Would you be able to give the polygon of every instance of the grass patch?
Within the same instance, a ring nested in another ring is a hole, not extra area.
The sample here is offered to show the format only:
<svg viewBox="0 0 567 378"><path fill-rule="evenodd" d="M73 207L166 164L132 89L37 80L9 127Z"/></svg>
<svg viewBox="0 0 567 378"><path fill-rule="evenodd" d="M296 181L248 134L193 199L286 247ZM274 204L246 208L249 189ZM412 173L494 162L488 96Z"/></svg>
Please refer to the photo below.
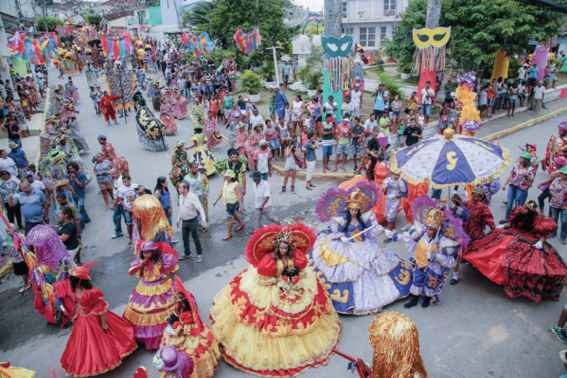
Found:
<svg viewBox="0 0 567 378"><path fill-rule="evenodd" d="M415 84L415 85L419 84L419 76L414 76L412 75L408 80L404 80L402 79L400 74L399 74L395 76L394 75L394 80L401 83L406 84Z"/></svg>

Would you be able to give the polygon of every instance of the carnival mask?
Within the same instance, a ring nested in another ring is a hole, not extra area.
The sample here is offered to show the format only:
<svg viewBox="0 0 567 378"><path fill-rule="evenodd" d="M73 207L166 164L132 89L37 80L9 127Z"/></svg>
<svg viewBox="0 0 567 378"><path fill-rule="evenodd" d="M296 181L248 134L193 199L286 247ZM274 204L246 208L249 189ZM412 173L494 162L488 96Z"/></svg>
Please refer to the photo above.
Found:
<svg viewBox="0 0 567 378"><path fill-rule="evenodd" d="M338 57L347 57L350 52L351 52L353 43L353 36L345 36L340 39L329 37L322 36L321 39L324 52L333 58Z"/></svg>
<svg viewBox="0 0 567 378"><path fill-rule="evenodd" d="M433 29L426 28L420 29L413 29L413 39L417 47L427 47L431 45L439 47L447 44L450 37L451 27L440 27Z"/></svg>

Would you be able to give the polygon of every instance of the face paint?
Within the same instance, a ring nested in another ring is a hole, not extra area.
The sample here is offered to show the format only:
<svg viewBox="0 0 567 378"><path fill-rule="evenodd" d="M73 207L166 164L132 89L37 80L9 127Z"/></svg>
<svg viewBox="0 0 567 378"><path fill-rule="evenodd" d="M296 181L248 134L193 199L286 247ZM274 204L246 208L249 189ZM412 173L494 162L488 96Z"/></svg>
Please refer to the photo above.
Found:
<svg viewBox="0 0 567 378"><path fill-rule="evenodd" d="M413 29L413 39L417 47L423 47L434 46L438 47L446 45L450 37L451 31L451 27L437 27L439 28L431 29L426 28L420 29Z"/></svg>
<svg viewBox="0 0 567 378"><path fill-rule="evenodd" d="M347 57L350 52L351 52L353 43L353 36L345 36L340 39L329 37L322 36L321 39L324 52L333 58L336 57Z"/></svg>

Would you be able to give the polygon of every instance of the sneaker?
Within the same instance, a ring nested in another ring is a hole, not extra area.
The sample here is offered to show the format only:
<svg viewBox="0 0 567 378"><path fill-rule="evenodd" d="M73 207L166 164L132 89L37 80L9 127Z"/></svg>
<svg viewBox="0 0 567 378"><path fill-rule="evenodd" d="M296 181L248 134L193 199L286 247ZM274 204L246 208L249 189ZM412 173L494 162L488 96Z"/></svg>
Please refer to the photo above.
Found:
<svg viewBox="0 0 567 378"><path fill-rule="evenodd" d="M179 240L175 239L172 239L171 243L174 244L180 243L179 242Z"/></svg>
<svg viewBox="0 0 567 378"><path fill-rule="evenodd" d="M502 224L500 225L508 223L508 220L504 220L506 219L499 221L499 224Z"/></svg>
<svg viewBox="0 0 567 378"><path fill-rule="evenodd" d="M184 254L178 258L181 260L183 260L189 258L193 257L189 254L189 255Z"/></svg>
<svg viewBox="0 0 567 378"><path fill-rule="evenodd" d="M286 192L286 187L282 187L280 190L279 194L281 194L285 192Z"/></svg>
<svg viewBox="0 0 567 378"><path fill-rule="evenodd" d="M119 234L114 234L110 237L113 239L116 238L121 237L125 234L121 233Z"/></svg>
<svg viewBox="0 0 567 378"><path fill-rule="evenodd" d="M354 168L354 173L356 174L358 170L358 166L356 164Z"/></svg>
<svg viewBox="0 0 567 378"><path fill-rule="evenodd" d="M410 229L412 225L410 224L408 224L401 229L402 232L406 232L410 230L408 229Z"/></svg>
<svg viewBox="0 0 567 378"><path fill-rule="evenodd" d="M553 326L551 329L551 331L557 338L560 341L567 344L567 335L564 328L556 327L558 326Z"/></svg>
<svg viewBox="0 0 567 378"><path fill-rule="evenodd" d="M456 279L452 278L449 283L451 285L455 285L460 281L458 280L454 280Z"/></svg>
<svg viewBox="0 0 567 378"><path fill-rule="evenodd" d="M85 223L89 223L93 220L89 218L89 219L86 220Z"/></svg>
<svg viewBox="0 0 567 378"><path fill-rule="evenodd" d="M565 245L567 243L566 239L561 239L561 244Z"/></svg>
<svg viewBox="0 0 567 378"><path fill-rule="evenodd" d="M390 243L394 240L391 238L387 238L383 240L383 243L386 244Z"/></svg>
<svg viewBox="0 0 567 378"><path fill-rule="evenodd" d="M200 226L198 226L199 231L206 232L207 232L207 228Z"/></svg>
<svg viewBox="0 0 567 378"><path fill-rule="evenodd" d="M202 255L197 255L196 262L197 260L197 264L198 263L202 262L203 258Z"/></svg>
<svg viewBox="0 0 567 378"><path fill-rule="evenodd" d="M128 244L130 247L133 245L132 241L129 241Z"/></svg>

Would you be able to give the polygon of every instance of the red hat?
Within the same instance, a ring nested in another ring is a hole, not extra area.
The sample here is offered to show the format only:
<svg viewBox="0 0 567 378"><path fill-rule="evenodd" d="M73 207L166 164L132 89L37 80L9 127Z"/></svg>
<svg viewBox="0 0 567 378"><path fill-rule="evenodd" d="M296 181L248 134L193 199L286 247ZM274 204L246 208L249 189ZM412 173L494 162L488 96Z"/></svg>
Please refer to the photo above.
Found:
<svg viewBox="0 0 567 378"><path fill-rule="evenodd" d="M94 260L96 261L89 262L77 268L73 269L69 272L70 275L77 278L85 280L91 280L90 275L89 277L89 272L90 268L96 263L101 261L98 260Z"/></svg>
<svg viewBox="0 0 567 378"><path fill-rule="evenodd" d="M178 276L175 276L175 281L173 289L178 292L182 292L190 305L195 325L201 330L205 329L203 323L199 315L197 306L195 300L194 296L186 290L184 286Z"/></svg>

